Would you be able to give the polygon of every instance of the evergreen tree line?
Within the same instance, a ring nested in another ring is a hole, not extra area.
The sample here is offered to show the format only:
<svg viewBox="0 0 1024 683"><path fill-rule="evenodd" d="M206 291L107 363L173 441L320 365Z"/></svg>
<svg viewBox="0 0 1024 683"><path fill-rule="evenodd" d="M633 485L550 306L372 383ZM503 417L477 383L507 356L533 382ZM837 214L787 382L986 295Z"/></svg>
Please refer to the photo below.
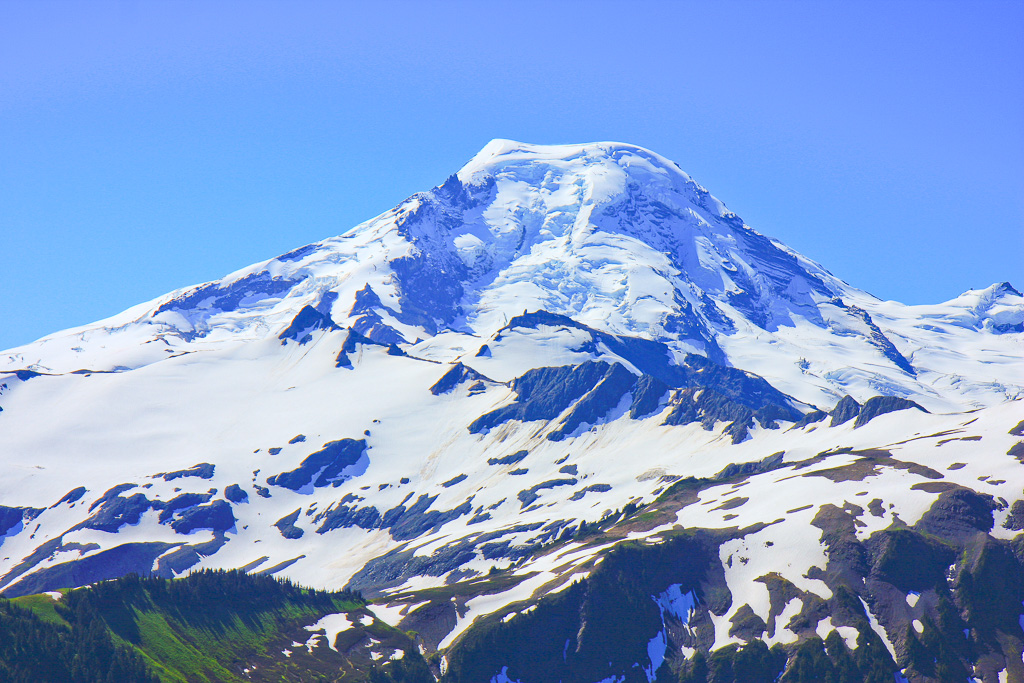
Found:
<svg viewBox="0 0 1024 683"><path fill-rule="evenodd" d="M70 628L43 620L29 610L21 608L5 600L0 600L0 680L11 683L122 683L129 681L140 683L159 683L159 679L152 673L140 655L134 651L115 645L102 620L86 602L79 602L73 610L65 610L74 626Z"/></svg>
<svg viewBox="0 0 1024 683"><path fill-rule="evenodd" d="M65 607L73 610L77 603L86 602L109 619L132 606L161 610L172 614L190 624L201 618L227 613L243 615L274 610L289 604L300 604L304 607L324 611L333 611L339 602L361 605L366 604L359 593L350 591L333 592L303 587L287 579L278 579L268 575L254 575L236 570L202 570L176 580L132 574L94 585L87 590L78 590L68 593L64 601ZM117 630L118 624L112 622L111 626Z"/></svg>
<svg viewBox="0 0 1024 683"><path fill-rule="evenodd" d="M214 631L231 623L234 618L248 619L256 614L294 605L299 608L327 613L336 610L339 604L360 606L366 603L357 592L332 592L302 587L286 579L247 574L241 571L203 570L175 580L133 574L66 593L54 608L66 624L43 620L32 611L0 598L0 681L14 683L159 683L159 679L136 650L116 644L113 634L131 643L140 643L135 611L160 611L173 615L184 623L197 624ZM407 666L391 667L399 677L382 679L402 683L416 681L405 675Z"/></svg>

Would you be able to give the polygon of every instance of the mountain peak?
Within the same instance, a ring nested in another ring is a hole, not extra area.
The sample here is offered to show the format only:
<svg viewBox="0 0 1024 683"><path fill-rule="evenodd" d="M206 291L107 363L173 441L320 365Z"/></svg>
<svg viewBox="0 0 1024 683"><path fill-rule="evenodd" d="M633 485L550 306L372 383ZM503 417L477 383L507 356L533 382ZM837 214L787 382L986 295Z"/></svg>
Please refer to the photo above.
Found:
<svg viewBox="0 0 1024 683"><path fill-rule="evenodd" d="M614 182L633 176L649 181L657 175L665 181L687 184L693 182L689 175L682 171L676 163L654 152L636 145L611 141L554 145L540 145L499 138L490 141L456 174L461 181L468 184L479 184L483 178L504 175L528 180L537 176L542 168L541 178L545 173L552 172L558 176L602 169L606 179Z"/></svg>
<svg viewBox="0 0 1024 683"><path fill-rule="evenodd" d="M616 141L544 146L495 138L447 181L336 237L305 246L211 282L174 292L112 319L56 335L6 355L0 367L45 372L91 368L140 367L197 345L232 344L275 338L290 329L299 342L313 329L350 328L378 343L407 345L438 360L457 361L463 343L475 348L522 311L544 311L614 335L663 342L680 358L693 353L758 373L790 395L812 405L830 405L846 393L864 401L880 389L914 399L932 411L949 409L965 401L978 406L1020 395L1024 384L1012 339L984 338L988 355L984 363L968 355L955 361L957 375L973 378L949 387L943 382L951 361L935 351L947 344L930 335L970 334L1013 335L1024 329L1024 303L1009 284L999 284L933 307L906 307L895 302L881 302L835 278L821 266L752 229L669 159L641 147ZM122 359L122 348L133 348L129 362Z"/></svg>
<svg viewBox="0 0 1024 683"><path fill-rule="evenodd" d="M936 620L934 598L953 556L979 544L1012 558L1011 534L1024 528L1020 499L992 506L993 495L1019 491L1020 399L1024 399L1024 296L1002 283L929 307L883 302L836 279L820 266L752 229L662 156L621 143L543 146L497 139L454 176L345 233L140 305L118 316L0 354L0 453L0 589L9 597L93 583L130 571L168 577L208 566L286 575L304 585L362 590L400 631L422 633L418 646L443 653L448 680L533 680L528 672L504 675L520 656L517 643L551 641L545 654L526 653L551 680L665 680L665 652L723 652L738 639L756 639L773 622L772 650L811 642L846 642L895 666L877 633L913 634ZM354 628L316 639L375 664L390 652ZM296 630L296 651L275 649L294 666L305 666L319 622ZM777 587L804 605L837 607L830 617L816 607L788 624L777 609ZM985 620L1016 624L1020 605L1009 592L1005 611L972 617L971 634L985 633ZM839 529L856 562L836 565L820 538ZM979 600L972 587L995 585L989 576L949 584L958 604ZM881 546L915 561L913 568L858 561ZM1002 662L1001 645L971 637L980 662ZM592 649L621 636L625 617L635 638L617 654ZM587 611L581 604L617 585L625 589L601 603L628 609ZM460 668L476 642L488 667ZM643 577L619 581L624 565L652 567ZM351 619L332 613L329 622L347 630Z"/></svg>
<svg viewBox="0 0 1024 683"><path fill-rule="evenodd" d="M1021 292L1016 289L1009 281L1003 281L1005 282L996 283L987 288L986 291L990 291L995 295L1003 296L1004 295L1010 295L1019 297L1022 296Z"/></svg>

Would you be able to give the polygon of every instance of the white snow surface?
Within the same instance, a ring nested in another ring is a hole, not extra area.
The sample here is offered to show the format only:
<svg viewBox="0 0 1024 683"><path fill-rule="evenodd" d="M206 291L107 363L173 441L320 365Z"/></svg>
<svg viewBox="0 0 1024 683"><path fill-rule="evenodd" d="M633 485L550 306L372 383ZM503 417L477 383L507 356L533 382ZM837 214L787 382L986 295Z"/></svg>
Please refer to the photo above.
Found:
<svg viewBox="0 0 1024 683"><path fill-rule="evenodd" d="M356 625L346 613L336 613L326 615L313 624L305 627L305 630L315 632L323 631L327 644L329 648L336 651L335 641L338 634L352 628Z"/></svg>

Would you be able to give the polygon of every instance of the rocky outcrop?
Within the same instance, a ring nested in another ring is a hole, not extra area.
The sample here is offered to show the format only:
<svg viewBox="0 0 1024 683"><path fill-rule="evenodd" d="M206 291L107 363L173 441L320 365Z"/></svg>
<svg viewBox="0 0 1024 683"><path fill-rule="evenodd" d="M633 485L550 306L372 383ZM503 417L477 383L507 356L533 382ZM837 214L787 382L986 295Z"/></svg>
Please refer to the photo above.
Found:
<svg viewBox="0 0 1024 683"><path fill-rule="evenodd" d="M366 440L341 439L327 443L322 449L306 457L296 469L271 476L267 480L267 484L284 487L294 491L300 491L310 486L315 488L339 484L347 478L355 475L360 463L364 460L368 461L365 455L367 448Z"/></svg>
<svg viewBox="0 0 1024 683"><path fill-rule="evenodd" d="M894 396L876 396L869 399L865 402L856 418L854 426L856 428L860 427L866 424L871 420L880 415L896 411L909 409L913 408L924 412L928 412L914 401Z"/></svg>
<svg viewBox="0 0 1024 683"><path fill-rule="evenodd" d="M831 416L830 427L838 426L856 417L861 412L861 405L849 395L845 395L836 405L830 414Z"/></svg>

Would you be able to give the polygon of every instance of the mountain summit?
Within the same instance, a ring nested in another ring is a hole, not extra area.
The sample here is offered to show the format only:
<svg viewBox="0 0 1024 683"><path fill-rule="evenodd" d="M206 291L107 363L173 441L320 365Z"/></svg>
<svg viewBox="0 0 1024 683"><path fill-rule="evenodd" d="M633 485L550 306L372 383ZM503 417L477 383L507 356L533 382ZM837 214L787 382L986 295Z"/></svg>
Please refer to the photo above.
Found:
<svg viewBox="0 0 1024 683"><path fill-rule="evenodd" d="M1024 573L1020 421L1024 384L1024 297L1006 282L927 307L880 301L749 226L672 162L643 148L619 143L544 146L495 139L447 181L344 233L115 315L0 354L0 591L11 597L87 584L133 572L168 577L203 568L234 568L283 576L324 589L360 589L380 618L417 635L436 675L455 681L655 681L696 675L706 658L755 658L770 681L808 657L860 680L944 680L935 667L988 681L1002 670L1018 676L1024 632L1013 631L1024 595L1014 583L991 605L975 591L996 567Z"/></svg>
<svg viewBox="0 0 1024 683"><path fill-rule="evenodd" d="M905 306L879 300L844 283L816 263L753 230L674 163L640 147L618 143L542 146L495 139L446 182L335 238L308 245L213 282L178 291L97 325L85 326L0 355L0 369L69 372L85 364L98 369L133 367L164 357L132 350L128 361L117 344L84 345L82 339L112 334L134 348L141 341L161 339L165 345L256 340L289 324L305 306L378 342L429 346L419 351L447 361L459 357L440 348L451 333L486 339L519 312L545 310L615 333L663 341L677 354L692 353L755 372L807 403L828 406L847 394L863 399L883 390L940 410L984 406L1024 395L1024 385L1015 340L998 336L1024 327L1024 300L1009 284L969 293L939 306ZM979 342L978 353L950 353L947 347Z"/></svg>

